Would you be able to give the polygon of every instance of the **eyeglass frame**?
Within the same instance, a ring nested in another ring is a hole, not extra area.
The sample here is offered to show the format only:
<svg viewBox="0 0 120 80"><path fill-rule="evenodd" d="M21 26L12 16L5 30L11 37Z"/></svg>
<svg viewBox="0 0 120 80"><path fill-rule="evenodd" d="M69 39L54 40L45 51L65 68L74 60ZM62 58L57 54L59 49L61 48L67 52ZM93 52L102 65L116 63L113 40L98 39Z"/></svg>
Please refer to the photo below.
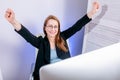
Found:
<svg viewBox="0 0 120 80"><path fill-rule="evenodd" d="M49 25L45 26L50 29L54 29L52 28L57 29L58 29L58 26L54 25L56 26Z"/></svg>

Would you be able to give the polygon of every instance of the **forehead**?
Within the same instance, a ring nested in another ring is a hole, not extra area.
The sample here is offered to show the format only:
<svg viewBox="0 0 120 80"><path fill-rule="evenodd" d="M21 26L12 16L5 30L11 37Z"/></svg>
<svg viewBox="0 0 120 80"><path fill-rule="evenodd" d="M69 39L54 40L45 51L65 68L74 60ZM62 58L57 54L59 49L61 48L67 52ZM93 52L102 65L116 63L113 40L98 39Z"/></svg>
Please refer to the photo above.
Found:
<svg viewBox="0 0 120 80"><path fill-rule="evenodd" d="M57 21L53 19L49 19L47 23L47 25L58 25L58 22Z"/></svg>

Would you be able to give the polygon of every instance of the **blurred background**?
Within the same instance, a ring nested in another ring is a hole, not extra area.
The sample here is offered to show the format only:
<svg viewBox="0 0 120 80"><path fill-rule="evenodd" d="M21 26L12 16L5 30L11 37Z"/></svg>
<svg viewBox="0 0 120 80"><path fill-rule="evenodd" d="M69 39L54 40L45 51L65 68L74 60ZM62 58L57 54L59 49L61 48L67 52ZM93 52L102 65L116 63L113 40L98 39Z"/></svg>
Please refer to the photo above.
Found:
<svg viewBox="0 0 120 80"><path fill-rule="evenodd" d="M59 19L61 23L61 31L62 31L70 27L80 18L86 14L87 10L87 6L88 0L0 0L0 42L0 67L3 78L3 80L29 80L29 77L33 66L32 65L35 61L35 48L28 43L20 36L14 31L14 29L11 24L7 22L7 21L4 17L5 12L7 8L10 8L14 10L16 17L17 20L22 24L31 32L35 35L37 35L41 33L43 33L43 23L46 17L51 14L57 16ZM75 56L81 54L82 50L83 41L84 29L83 27L83 29L73 36L68 40L70 48L71 56Z"/></svg>

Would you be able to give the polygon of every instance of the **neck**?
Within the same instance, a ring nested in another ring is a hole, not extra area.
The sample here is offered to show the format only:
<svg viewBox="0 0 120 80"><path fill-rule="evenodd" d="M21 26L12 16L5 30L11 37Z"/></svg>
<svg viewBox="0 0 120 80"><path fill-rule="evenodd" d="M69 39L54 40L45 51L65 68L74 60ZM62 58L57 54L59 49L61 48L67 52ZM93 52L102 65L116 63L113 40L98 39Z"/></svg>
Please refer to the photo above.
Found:
<svg viewBox="0 0 120 80"><path fill-rule="evenodd" d="M48 39L50 43L50 47L51 49L55 49L55 38L51 37L48 37Z"/></svg>

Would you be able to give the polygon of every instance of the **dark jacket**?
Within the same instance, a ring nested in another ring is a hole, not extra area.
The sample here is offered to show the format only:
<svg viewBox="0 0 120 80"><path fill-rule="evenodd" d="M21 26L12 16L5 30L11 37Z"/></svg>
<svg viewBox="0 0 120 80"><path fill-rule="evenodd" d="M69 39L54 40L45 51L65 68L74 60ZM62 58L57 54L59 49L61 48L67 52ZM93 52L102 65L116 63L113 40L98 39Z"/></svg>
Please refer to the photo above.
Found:
<svg viewBox="0 0 120 80"><path fill-rule="evenodd" d="M39 49L38 52L38 53L37 57L34 71L33 76L36 77L34 76L39 76L39 70L42 66L50 63L50 44L47 37L45 35L44 39L42 36L37 37L35 36L31 33L22 25L20 26L22 26L21 30L15 32L18 32L26 41L30 43L35 47ZM64 31L60 33L60 35L65 41L78 31L82 29L81 28L91 20L91 18L90 20L86 14L85 16L84 16L80 19L71 27ZM61 59L65 59L70 57L70 55L69 51L65 53L65 52L61 50L56 46L56 48L57 56Z"/></svg>

